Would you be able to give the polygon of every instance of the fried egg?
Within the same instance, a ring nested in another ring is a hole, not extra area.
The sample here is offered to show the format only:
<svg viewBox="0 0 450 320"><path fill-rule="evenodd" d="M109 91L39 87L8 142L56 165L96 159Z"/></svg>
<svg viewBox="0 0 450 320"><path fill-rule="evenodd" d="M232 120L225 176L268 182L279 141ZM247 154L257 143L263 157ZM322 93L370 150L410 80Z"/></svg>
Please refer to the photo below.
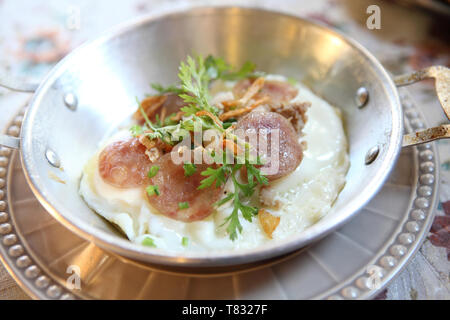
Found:
<svg viewBox="0 0 450 320"><path fill-rule="evenodd" d="M86 165L82 174L79 192L89 207L122 230L128 239L140 245L145 238L151 238L155 247L169 251L195 251L248 249L257 247L269 242L278 241L295 235L309 227L327 214L345 184L345 178L349 165L347 141L339 109L334 107L301 84L296 84L299 93L292 101L308 101L312 105L307 111L307 119L300 141L306 145L301 163L292 173L261 188L256 195L259 200L272 215L280 217L280 222L270 238L266 235L257 217L251 222L241 218L242 231L236 240L231 241L223 224L232 211L232 204L228 203L220 207L212 214L200 221L184 222L172 219L159 213L148 203L144 187L126 188L115 187L103 181L98 169L99 153L95 154ZM213 101L222 101L230 98L233 82L227 82L214 89ZM129 130L120 130L99 146L100 151L108 143L131 137ZM230 181L225 184L224 192L233 192L233 185ZM280 76L269 76L268 79L287 80Z"/></svg>

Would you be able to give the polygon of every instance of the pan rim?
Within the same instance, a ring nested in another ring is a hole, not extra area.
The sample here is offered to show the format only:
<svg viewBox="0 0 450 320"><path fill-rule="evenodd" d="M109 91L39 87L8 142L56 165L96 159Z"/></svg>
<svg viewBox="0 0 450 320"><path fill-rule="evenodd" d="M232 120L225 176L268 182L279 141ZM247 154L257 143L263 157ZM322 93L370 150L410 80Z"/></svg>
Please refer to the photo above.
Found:
<svg viewBox="0 0 450 320"><path fill-rule="evenodd" d="M401 105L397 90L391 78L384 68L374 56L358 42L347 36L320 23L313 22L308 19L276 11L248 6L223 5L219 6L197 6L193 5L161 10L119 25L101 36L85 43L70 53L55 66L41 83L31 101L29 109L25 117L21 134L21 160L27 182L38 200L51 215L71 231L107 250L129 258L160 264L176 266L202 267L236 265L244 263L250 263L291 252L324 237L341 226L354 216L375 194L381 187L391 172L400 153L403 128ZM228 250L212 254L185 252L165 252L161 255L161 250L144 247L118 237L99 230L79 218L69 219L67 214L68 208L59 211L46 197L33 162L31 137L33 116L38 108L41 99L55 79L64 71L64 66L75 56L86 48L102 44L130 31L140 26L173 16L181 15L195 11L209 13L218 9L229 10L234 8L248 12L258 11L267 14L276 15L305 22L336 36L362 54L379 74L386 89L392 93L393 116L392 121L392 131L388 140L389 144L385 152L384 166L380 168L370 184L370 192L363 194L345 206L346 212L337 218L329 220L318 228L317 224L310 227L300 233L285 240L251 249L235 251Z"/></svg>

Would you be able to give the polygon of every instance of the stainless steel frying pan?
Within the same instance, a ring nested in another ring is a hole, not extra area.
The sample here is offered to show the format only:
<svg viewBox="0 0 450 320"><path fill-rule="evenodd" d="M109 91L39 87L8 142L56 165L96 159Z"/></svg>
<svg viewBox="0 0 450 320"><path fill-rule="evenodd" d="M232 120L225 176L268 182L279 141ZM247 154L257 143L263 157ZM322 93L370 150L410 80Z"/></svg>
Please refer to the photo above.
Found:
<svg viewBox="0 0 450 320"><path fill-rule="evenodd" d="M408 75L392 78L377 60L358 43L330 29L296 17L262 10L232 7L198 8L153 15L132 23L78 48L60 62L38 87L0 78L0 83L12 89L35 92L24 119L20 138L0 136L0 144L14 148L20 148L22 162L28 182L38 199L53 216L72 231L105 249L126 257L144 262L177 266L223 266L255 262L290 252L326 235L350 219L376 193L394 166L402 145L410 145L450 136L448 125L426 130L413 135L403 136L402 111L396 86L405 85L427 78L436 78L437 94L446 113L450 117L449 92L449 70L443 67L433 67ZM233 65L239 65L248 60L254 61L261 70L296 78L342 110L349 142L350 166L346 185L329 214L307 230L281 242L246 251L177 254L134 244L117 233L111 225L90 210L78 194L79 181L83 166L96 151L100 140L135 110L135 96L142 96L147 93L151 82L171 83L176 80L177 64L192 52L222 56Z"/></svg>

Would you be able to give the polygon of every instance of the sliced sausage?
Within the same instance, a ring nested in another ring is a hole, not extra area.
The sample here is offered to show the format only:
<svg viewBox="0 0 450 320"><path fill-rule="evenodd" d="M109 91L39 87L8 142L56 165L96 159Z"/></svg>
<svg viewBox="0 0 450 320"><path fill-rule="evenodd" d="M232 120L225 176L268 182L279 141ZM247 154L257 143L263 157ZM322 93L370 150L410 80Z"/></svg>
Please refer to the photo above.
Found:
<svg viewBox="0 0 450 320"><path fill-rule="evenodd" d="M111 185L122 188L129 188L141 186L148 181L147 174L151 165L151 162L145 153L146 149L144 145L141 144L137 138L132 138L128 140L114 142L106 146L99 155L99 171L100 175L105 182Z"/></svg>
<svg viewBox="0 0 450 320"><path fill-rule="evenodd" d="M156 96L150 96L146 98L141 101L141 106L144 111L147 115L150 121L154 123L156 122L156 116L158 115L160 119L163 117L167 117L178 112L182 107L186 105L183 99L176 94L172 93L167 93L162 95ZM134 118L141 123L144 123L144 116L143 118L140 108L134 114Z"/></svg>
<svg viewBox="0 0 450 320"><path fill-rule="evenodd" d="M278 81L274 80L266 80L262 88L253 98L257 100L265 96L269 96L271 98L271 102L275 104L288 102L297 96L298 92L297 88L287 82ZM233 92L234 96L238 99L242 97L250 86L255 80L254 78L248 78L240 81L233 87Z"/></svg>
<svg viewBox="0 0 450 320"><path fill-rule="evenodd" d="M276 105L273 104L268 106L269 111L275 112L280 114L289 120L300 137L302 135L302 131L307 121L307 117L306 113L311 104L310 102L291 102L284 104L284 103Z"/></svg>
<svg viewBox="0 0 450 320"><path fill-rule="evenodd" d="M163 95L166 96L166 99L159 110L159 116L161 120L161 114L163 109L165 109L165 114L166 118L171 115L175 113L179 112L182 107L186 106L186 104L183 99L178 96L177 94L171 93L167 93ZM152 122L156 122L156 114L149 118Z"/></svg>
<svg viewBox="0 0 450 320"><path fill-rule="evenodd" d="M160 194L148 196L148 202L161 213L173 219L188 222L200 220L205 218L211 214L214 210L213 204L219 199L221 193L222 187L216 188L214 183L211 187L199 190L197 189L204 178L200 173L208 168L208 164L196 164L196 170L194 174L189 177L185 176L185 172L182 164L175 164L171 158L171 153L168 153L157 160L154 164L160 166L156 175L150 179L150 184L158 187ZM178 204L188 202L188 208L180 209Z"/></svg>
<svg viewBox="0 0 450 320"><path fill-rule="evenodd" d="M288 119L277 113L260 110L255 110L238 120L236 128L236 132L238 136L244 135L245 139L252 144L251 139L248 139L249 135L256 132L258 137L256 149L264 164L260 167L266 175L269 180L274 180L285 176L295 170L302 160L303 154L303 150L301 145L298 140L298 136L294 128ZM275 133L278 128L278 143L276 143Z"/></svg>

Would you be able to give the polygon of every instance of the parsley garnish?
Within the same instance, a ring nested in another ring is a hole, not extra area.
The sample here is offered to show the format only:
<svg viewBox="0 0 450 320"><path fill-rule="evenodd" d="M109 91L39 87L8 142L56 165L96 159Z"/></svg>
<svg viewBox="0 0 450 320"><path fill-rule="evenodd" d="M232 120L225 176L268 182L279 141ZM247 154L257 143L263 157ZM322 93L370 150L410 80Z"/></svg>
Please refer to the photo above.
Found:
<svg viewBox="0 0 450 320"><path fill-rule="evenodd" d="M179 209L185 209L189 208L189 206L188 202L179 202L178 205Z"/></svg>
<svg viewBox="0 0 450 320"><path fill-rule="evenodd" d="M146 191L149 196L153 196L154 195L159 196L160 194L158 186L154 185L150 185L146 187Z"/></svg>
<svg viewBox="0 0 450 320"><path fill-rule="evenodd" d="M189 79L189 76L194 77L194 82L201 81L204 85L208 86L210 81L218 79L227 80L237 80L249 77L258 76L262 74L254 72L256 65L248 60L242 65L240 69L236 71L232 71L232 66L227 63L222 57L216 57L209 55L205 58L199 55L195 60L189 56L187 58L187 63L183 65L180 65L180 72L179 77L181 81L181 85L172 85L166 86L156 83L152 83L151 87L161 95L167 93L173 93L179 95L197 92L191 89L195 88L189 85L185 87L186 82L185 81ZM198 106L194 106L194 108L200 107L200 110L207 110L202 103ZM194 109L185 109L190 111L192 115ZM202 95L196 95L197 99Z"/></svg>
<svg viewBox="0 0 450 320"><path fill-rule="evenodd" d="M234 80L261 75L255 71L255 65L250 62L244 63L240 69L235 71L221 58L210 55L205 58L199 55L194 58L188 56L185 62L180 63L178 76L181 84L164 87L158 84L152 84L152 88L156 90L159 94L172 93L178 94L187 105L180 110L184 112L183 118L179 122L171 121L171 116L167 117L163 124L158 117L155 124L151 122L140 105L140 110L145 120L144 127L134 126L131 130L134 136L145 134L151 139L160 139L164 142L173 145L177 143L178 139L174 139L182 129L191 132L201 129L214 129L223 134L236 120L231 118L224 123L217 119L218 109L210 104L209 87L210 82L217 79L228 80ZM223 225L227 225L226 229L232 240L237 239L238 233L242 232L242 226L239 219L240 213L244 219L250 221L257 214L258 208L246 204L254 193L258 185L264 185L269 182L254 165L250 158L248 143L240 141L235 135L230 134L234 143L245 146L245 155L234 155L234 159L244 160L237 163L227 163L223 152L224 159L219 160L213 154L217 167L211 166L199 173L204 177L197 188L220 187L231 177L235 191L216 203L217 207L232 200L233 206L233 212L225 220ZM182 166L186 177L193 175L197 168L194 164L186 163ZM246 183L239 181L236 175L245 165L248 179ZM145 189L150 196L159 195L158 186L149 186ZM187 202L180 202L177 206L181 209L187 209L189 206ZM152 167L148 174L151 178L156 174L157 170ZM258 158L256 165L262 164Z"/></svg>
<svg viewBox="0 0 450 320"><path fill-rule="evenodd" d="M142 245L150 247L152 247L156 248L156 244L155 244L153 239L149 237L147 237L142 241Z"/></svg>
<svg viewBox="0 0 450 320"><path fill-rule="evenodd" d="M153 166L152 166L149 171L147 175L149 177L147 178L152 178L156 175L159 170L159 166L155 166L157 165Z"/></svg>
<svg viewBox="0 0 450 320"><path fill-rule="evenodd" d="M257 184L267 185L268 182L267 178L261 174L260 170L250 163L247 156L244 164L226 164L216 169L210 167L200 173L208 178L206 178L201 181L201 185L197 189L201 189L212 186L215 181L216 188L225 183L230 176L234 185L235 192L227 195L225 198L217 202L216 205L220 206L232 200L233 200L233 210L230 216L227 217L221 226L228 224L226 229L229 235L231 240L237 239L238 233L242 233L242 226L239 220L239 212L242 214L243 218L251 222L253 217L258 213L258 208L244 204L253 194L255 192ZM240 183L235 175L244 165L247 169L248 183Z"/></svg>
<svg viewBox="0 0 450 320"><path fill-rule="evenodd" d="M287 80L287 82L291 84L292 85L297 85L298 83L298 82L295 78L291 77L288 77Z"/></svg>
<svg viewBox="0 0 450 320"><path fill-rule="evenodd" d="M196 171L196 165L191 163L186 163L184 164L183 165L184 171L184 175L187 177L192 176Z"/></svg>
<svg viewBox="0 0 450 320"><path fill-rule="evenodd" d="M177 94L177 95L185 92L184 90L174 85L172 85L165 87L160 84L156 83L152 83L151 86L154 90L156 90L159 94L160 95L167 93L172 93Z"/></svg>
<svg viewBox="0 0 450 320"><path fill-rule="evenodd" d="M142 134L143 132L143 128L141 126L137 125L133 125L130 129L130 131L133 137L136 137Z"/></svg>
<svg viewBox="0 0 450 320"><path fill-rule="evenodd" d="M233 118L232 118L225 120L223 123L223 128L226 129L227 129L235 123L237 122L237 120Z"/></svg>
<svg viewBox="0 0 450 320"><path fill-rule="evenodd" d="M223 58L219 57L215 57L209 54L205 60L205 67L209 76L212 80L216 79L231 80L236 80L248 77L255 69L256 65L250 61L246 61L238 71L233 72L231 66L225 62Z"/></svg>
<svg viewBox="0 0 450 320"><path fill-rule="evenodd" d="M242 214L243 218L252 223L252 219L258 212L258 208L244 204L242 198L248 198L254 193L256 184L253 180L247 184L242 184L238 182L235 173L242 168L242 164L237 164L232 168L231 178L235 188L235 192L228 195L223 199L217 203L218 207L231 200L233 201L233 212L225 220L222 226L228 224L226 229L232 241L237 240L238 232L242 233L242 226L239 219L239 212ZM266 178L261 175L258 169L254 168L253 165L246 163L249 167L253 167L254 173L258 175L260 180L262 181Z"/></svg>
<svg viewBox="0 0 450 320"><path fill-rule="evenodd" d="M181 88L187 92L179 95L188 105L180 109L187 115L192 115L199 111L204 110L208 111L216 115L218 110L209 103L209 95L208 86L211 79L207 72L205 65L205 60L199 55L195 60L190 56L188 56L186 62L181 62L178 76L181 81Z"/></svg>
<svg viewBox="0 0 450 320"><path fill-rule="evenodd" d="M218 187L225 183L227 179L230 169L229 165L225 165L219 167L215 169L211 167L209 167L205 170L200 173L203 176L207 177L202 180L200 185L197 189L203 189L212 186L215 181L215 186Z"/></svg>

